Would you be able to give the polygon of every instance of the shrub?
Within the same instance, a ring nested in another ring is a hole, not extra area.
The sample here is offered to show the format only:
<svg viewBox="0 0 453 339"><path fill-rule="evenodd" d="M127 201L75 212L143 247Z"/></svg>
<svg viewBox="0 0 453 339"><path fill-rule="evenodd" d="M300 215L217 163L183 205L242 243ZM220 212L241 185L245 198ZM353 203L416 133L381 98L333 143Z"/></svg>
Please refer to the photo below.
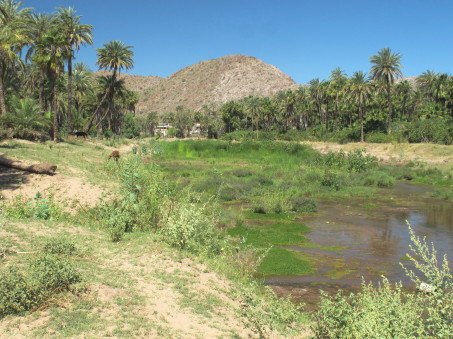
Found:
<svg viewBox="0 0 453 339"><path fill-rule="evenodd" d="M271 330L286 328L300 319L301 315L300 311L304 305L299 304L297 307L289 298L281 298L277 297L270 287L261 287L255 282L251 282L249 286L239 296L241 300L241 315L249 321L248 325L253 331L257 333L260 338L268 338Z"/></svg>
<svg viewBox="0 0 453 339"><path fill-rule="evenodd" d="M394 185L395 179L387 174L382 172L374 172L364 178L364 185L369 186L387 187L391 187Z"/></svg>
<svg viewBox="0 0 453 339"><path fill-rule="evenodd" d="M28 201L21 195L16 196L11 202L4 201L1 207L2 213L9 217L18 218L33 218L47 220L59 219L65 216L65 212L54 202L53 195L50 195L48 199L46 199L38 192L33 199Z"/></svg>
<svg viewBox="0 0 453 339"><path fill-rule="evenodd" d="M34 282L38 284L47 291L55 291L60 292L66 290L68 290L70 285L81 281L81 277L71 262L67 258L49 254L42 254L31 261L30 266L31 272L31 276Z"/></svg>
<svg viewBox="0 0 453 339"><path fill-rule="evenodd" d="M448 145L453 143L453 122L451 119L435 118L430 118L432 119L416 120L406 125L406 128L403 133L409 142L416 143L427 142L431 142Z"/></svg>
<svg viewBox="0 0 453 339"><path fill-rule="evenodd" d="M378 287L363 282L361 291L356 294L352 293L345 297L341 291L333 298L323 293L321 297L320 307L315 316L313 331L316 338L363 338L372 336L378 338L453 338L453 279L446 256L440 266L437 260L437 254L433 244L429 247L425 239L417 238L409 225L412 244L410 248L413 254L407 256L414 266L417 273L401 264L412 281L419 286L422 282L430 284L436 290L431 293L423 293L403 292L401 282L392 286L385 277Z"/></svg>
<svg viewBox="0 0 453 339"><path fill-rule="evenodd" d="M266 214L273 213L281 214L290 211L292 206L291 204L290 197L286 192L282 191L276 191L270 192L257 196L252 197L250 200L252 206L252 210L256 213Z"/></svg>
<svg viewBox="0 0 453 339"><path fill-rule="evenodd" d="M369 155L365 155L363 150L358 149L351 152L349 153L347 157L348 161L348 171L351 172L363 172L377 165L377 159L374 157Z"/></svg>
<svg viewBox="0 0 453 339"><path fill-rule="evenodd" d="M49 240L44 244L43 248L43 252L50 254L54 254L70 256L75 256L80 255L80 251L79 250L76 246L71 240L64 238L54 238Z"/></svg>
<svg viewBox="0 0 453 339"><path fill-rule="evenodd" d="M322 177L321 180L321 185L329 188L332 190L338 191L342 188L342 183L339 176L336 174L332 172L328 171L326 171Z"/></svg>
<svg viewBox="0 0 453 339"><path fill-rule="evenodd" d="M186 249L192 252L197 253L216 254L221 251L223 243L221 232L215 225L215 221L212 215L208 215L205 207L192 202L181 202L172 212L163 225L161 232L164 236L166 241L172 246L181 249Z"/></svg>
<svg viewBox="0 0 453 339"><path fill-rule="evenodd" d="M292 208L291 206L291 211L300 212L315 212L317 211L317 207L315 202L311 199L301 195L296 195L291 198L291 202Z"/></svg>
<svg viewBox="0 0 453 339"><path fill-rule="evenodd" d="M44 302L57 292L61 292L70 289L71 285L81 282L81 276L72 264L67 258L46 253L44 253L30 261L30 263L24 267L12 266L0 272L0 318L7 315L29 310Z"/></svg>

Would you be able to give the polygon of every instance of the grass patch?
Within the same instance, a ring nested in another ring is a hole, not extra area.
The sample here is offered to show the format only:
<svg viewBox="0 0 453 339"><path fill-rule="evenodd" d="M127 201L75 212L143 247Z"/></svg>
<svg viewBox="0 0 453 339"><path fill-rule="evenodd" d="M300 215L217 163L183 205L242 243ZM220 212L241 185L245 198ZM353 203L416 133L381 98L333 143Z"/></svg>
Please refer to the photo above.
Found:
<svg viewBox="0 0 453 339"><path fill-rule="evenodd" d="M302 224L293 222L276 222L269 225L258 226L256 225L247 225L235 227L228 230L228 233L232 236L240 237L245 244L249 244L255 247L267 247L270 245L289 245L302 243L308 240L302 234L311 231L308 227Z"/></svg>
<svg viewBox="0 0 453 339"><path fill-rule="evenodd" d="M263 260L258 268L258 273L265 275L302 275L314 272L313 271L313 267L309 262L302 259L303 254L293 251L279 247L272 247L268 253L268 254Z"/></svg>

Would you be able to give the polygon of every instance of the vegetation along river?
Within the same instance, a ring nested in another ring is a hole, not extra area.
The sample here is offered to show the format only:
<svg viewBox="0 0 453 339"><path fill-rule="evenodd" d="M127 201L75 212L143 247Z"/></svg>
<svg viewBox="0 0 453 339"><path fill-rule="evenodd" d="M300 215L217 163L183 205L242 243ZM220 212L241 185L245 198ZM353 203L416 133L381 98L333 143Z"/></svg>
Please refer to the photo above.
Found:
<svg viewBox="0 0 453 339"><path fill-rule="evenodd" d="M410 262L405 260L405 254L409 252L410 237L406 221L407 220L418 236L426 236L428 243L434 242L438 255L446 254L451 261L453 257L453 203L433 197L435 191L429 187L398 182L393 188L383 189L382 193L372 198L355 198L338 201L318 201L318 212L313 215L304 216L297 220L310 227L312 231L305 236L313 243L320 246L313 248L304 248L296 246L285 246L294 250L301 251L312 257L316 265L316 272L302 276L267 276L264 281L273 287L279 295L291 295L295 299L311 304L317 300L320 288L333 293L339 289L354 289L360 286L361 280L377 282L383 274L392 282L401 281L406 284L411 284L399 263L401 262L410 267Z"/></svg>

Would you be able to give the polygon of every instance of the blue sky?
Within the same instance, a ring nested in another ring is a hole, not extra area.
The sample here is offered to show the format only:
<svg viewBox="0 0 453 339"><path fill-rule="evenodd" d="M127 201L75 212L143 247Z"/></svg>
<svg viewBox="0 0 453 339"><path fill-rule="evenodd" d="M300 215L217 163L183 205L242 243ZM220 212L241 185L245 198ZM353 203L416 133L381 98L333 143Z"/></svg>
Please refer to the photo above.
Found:
<svg viewBox="0 0 453 339"><path fill-rule="evenodd" d="M95 71L96 49L111 40L120 40L133 47L135 65L129 74L168 76L182 68L201 61L233 54L241 54L253 56L277 67L290 76L299 84L304 84L315 78L327 79L334 68L339 67L349 75L358 70L368 72L370 67L369 58L384 46L402 54L403 75L408 76L417 76L428 69L453 74L453 0L310 0L168 0L164 1L148 0L23 0L25 6L34 8L38 12L52 13L59 6L75 8L78 14L83 16L82 23L94 25L94 45L83 48L77 53L77 61L84 61Z"/></svg>

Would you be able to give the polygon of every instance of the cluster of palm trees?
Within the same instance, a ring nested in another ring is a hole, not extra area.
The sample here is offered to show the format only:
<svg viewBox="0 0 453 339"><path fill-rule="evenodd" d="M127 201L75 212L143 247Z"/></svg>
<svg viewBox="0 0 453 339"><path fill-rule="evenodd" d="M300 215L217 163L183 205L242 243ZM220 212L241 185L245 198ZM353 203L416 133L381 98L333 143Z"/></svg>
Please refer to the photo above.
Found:
<svg viewBox="0 0 453 339"><path fill-rule="evenodd" d="M58 140L59 131L63 127L69 133L76 129L88 132L94 125L99 129L108 129L119 134L124 117L124 112L133 111L138 99L136 93L126 90L122 79L118 79L118 71L133 68L133 53L130 47L119 41L112 41L105 44L103 48L97 50L98 58L97 65L100 69L111 70L112 75L93 77L87 66L81 63L73 64L76 52L83 46L93 44L92 35L93 26L81 23L81 18L73 8L59 8L52 14L35 13L29 8L24 8L22 2L13 0L0 0L0 116L3 126L11 127L20 114L15 107L21 107L20 100L28 101L26 106L37 121L47 117L51 120L54 141ZM29 108L35 99L35 107Z"/></svg>
<svg viewBox="0 0 453 339"><path fill-rule="evenodd" d="M442 118L449 122L453 117L453 78L445 74L427 71L413 81L400 79L402 75L401 57L400 53L394 53L388 48L384 48L370 58L371 66L369 75L361 71L354 72L350 78L339 67L333 70L328 80L323 81L318 78L311 80L308 86L301 86L296 90L282 91L272 98L247 97L241 100L228 102L218 109L215 116L223 121L223 128L226 133L241 130L268 131L274 130L284 133L294 129L303 130L324 126L325 130L331 132L353 127L360 127L360 140L364 141L364 125L368 132L375 130L392 133L392 126L398 122L413 121L417 119Z"/></svg>

